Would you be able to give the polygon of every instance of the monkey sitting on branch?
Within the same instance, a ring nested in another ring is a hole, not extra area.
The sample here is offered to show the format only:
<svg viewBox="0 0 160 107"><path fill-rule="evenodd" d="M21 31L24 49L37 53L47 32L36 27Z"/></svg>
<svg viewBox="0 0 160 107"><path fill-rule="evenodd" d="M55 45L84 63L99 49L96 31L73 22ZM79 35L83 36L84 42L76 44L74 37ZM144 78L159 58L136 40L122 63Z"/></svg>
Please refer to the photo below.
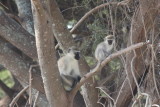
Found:
<svg viewBox="0 0 160 107"><path fill-rule="evenodd" d="M79 82L81 78L81 74L80 74L78 61L80 58L79 51L75 50L75 47L73 47L69 49L67 54L62 57L58 60L58 68L60 73L61 79L62 77L62 82L65 90L67 91L71 91L77 83L78 82Z"/></svg>
<svg viewBox="0 0 160 107"><path fill-rule="evenodd" d="M105 37L103 42L102 42L98 44L96 49L95 52L95 57L98 61L100 63L110 55L113 51L115 43L115 37L113 35L109 35Z"/></svg>

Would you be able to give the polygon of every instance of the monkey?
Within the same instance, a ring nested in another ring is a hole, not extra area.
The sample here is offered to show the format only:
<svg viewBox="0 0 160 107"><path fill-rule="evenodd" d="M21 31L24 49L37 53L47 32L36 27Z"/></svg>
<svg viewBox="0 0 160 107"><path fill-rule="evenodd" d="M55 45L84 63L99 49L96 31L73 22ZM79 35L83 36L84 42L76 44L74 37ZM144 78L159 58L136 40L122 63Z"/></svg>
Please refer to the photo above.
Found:
<svg viewBox="0 0 160 107"><path fill-rule="evenodd" d="M62 81L64 88L67 91L71 91L74 87L80 80L81 79L81 75L80 73L78 61L80 58L79 51L77 51L73 48L75 47L73 47L69 49L67 54L62 57L58 60L58 67Z"/></svg>
<svg viewBox="0 0 160 107"><path fill-rule="evenodd" d="M97 62L101 62L113 52L115 41L115 37L113 35L109 35L105 37L103 42L99 43L96 48L95 53L95 58L99 61Z"/></svg>

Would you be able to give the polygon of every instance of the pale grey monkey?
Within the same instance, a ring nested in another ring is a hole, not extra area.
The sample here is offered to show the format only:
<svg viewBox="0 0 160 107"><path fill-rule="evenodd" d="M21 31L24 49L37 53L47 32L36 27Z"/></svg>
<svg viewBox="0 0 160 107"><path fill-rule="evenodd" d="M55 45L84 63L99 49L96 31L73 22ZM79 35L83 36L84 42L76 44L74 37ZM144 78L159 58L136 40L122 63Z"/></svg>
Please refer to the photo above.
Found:
<svg viewBox="0 0 160 107"><path fill-rule="evenodd" d="M79 55L79 51L77 51L72 47L73 48L69 49L68 53L62 57L58 60L58 68L60 73L61 79L62 77L62 82L66 91L71 91L77 83L78 82L79 82L81 78L81 74L80 74L78 61L80 57Z"/></svg>
<svg viewBox="0 0 160 107"><path fill-rule="evenodd" d="M115 37L113 35L109 35L105 37L103 42L102 42L98 44L96 49L95 52L95 58L99 61L97 62L101 62L109 56L113 51L115 43Z"/></svg>

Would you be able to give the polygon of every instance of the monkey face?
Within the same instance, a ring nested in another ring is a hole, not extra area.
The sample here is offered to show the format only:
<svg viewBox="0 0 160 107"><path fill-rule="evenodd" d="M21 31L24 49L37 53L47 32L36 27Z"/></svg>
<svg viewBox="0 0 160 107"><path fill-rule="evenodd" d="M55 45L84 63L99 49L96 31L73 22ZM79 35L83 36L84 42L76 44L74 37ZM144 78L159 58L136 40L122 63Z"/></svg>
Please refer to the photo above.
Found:
<svg viewBox="0 0 160 107"><path fill-rule="evenodd" d="M78 52L73 53L75 54L75 59L78 60L80 59L80 52L76 51Z"/></svg>
<svg viewBox="0 0 160 107"><path fill-rule="evenodd" d="M113 35L109 35L103 39L105 40L103 41L107 41L108 43L108 45L113 45L114 43L115 37Z"/></svg>
<svg viewBox="0 0 160 107"><path fill-rule="evenodd" d="M80 58L80 51L77 51L76 47L72 46L72 47L68 49L68 53L73 53L74 54L74 58L77 60L81 59Z"/></svg>
<svg viewBox="0 0 160 107"><path fill-rule="evenodd" d="M108 40L108 44L111 45L112 45L113 41L114 40Z"/></svg>

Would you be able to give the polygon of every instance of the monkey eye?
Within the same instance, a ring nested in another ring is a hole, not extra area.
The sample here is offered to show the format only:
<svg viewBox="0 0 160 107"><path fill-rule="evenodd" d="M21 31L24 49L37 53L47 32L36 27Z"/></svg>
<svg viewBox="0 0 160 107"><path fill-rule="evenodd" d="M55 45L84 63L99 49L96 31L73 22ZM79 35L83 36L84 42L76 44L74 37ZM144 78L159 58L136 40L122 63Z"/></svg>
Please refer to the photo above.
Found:
<svg viewBox="0 0 160 107"><path fill-rule="evenodd" d="M111 45L113 41L114 40L108 40L108 44Z"/></svg>

